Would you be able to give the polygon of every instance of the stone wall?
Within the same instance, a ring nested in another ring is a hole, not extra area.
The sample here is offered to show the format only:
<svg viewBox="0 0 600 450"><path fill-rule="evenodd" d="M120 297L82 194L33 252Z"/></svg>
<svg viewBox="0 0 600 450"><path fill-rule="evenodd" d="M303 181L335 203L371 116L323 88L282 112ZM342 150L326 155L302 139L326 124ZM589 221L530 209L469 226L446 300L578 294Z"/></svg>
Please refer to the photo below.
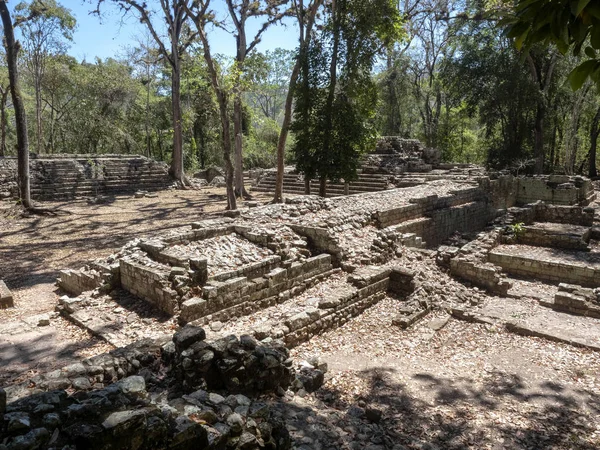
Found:
<svg viewBox="0 0 600 450"><path fill-rule="evenodd" d="M165 163L157 162L142 156L128 155L45 155L30 158L31 198L38 200L54 200L67 199L82 196L114 195L131 193L137 190L157 190L169 188L173 184L168 175L168 167ZM16 182L16 160L12 158L0 158L0 198L17 195Z"/></svg>
<svg viewBox="0 0 600 450"><path fill-rule="evenodd" d="M209 342L205 341L204 329L193 327L184 327L172 337L140 341L130 346L87 359L47 374L37 375L24 384L11 386L0 392L0 446L7 449L74 448L106 450L113 449L194 449L203 450L263 448L274 450L288 450L292 444L284 422L273 417L268 406L256 398L264 393L285 391L296 378L287 349L280 342L260 343L249 336L231 337Z"/></svg>
<svg viewBox="0 0 600 450"><path fill-rule="evenodd" d="M489 252L489 262L501 266L504 271L512 274L556 283L564 282L589 287L597 287L600 283L600 265L598 261L594 262L583 259L586 252L578 252L578 254L570 254L566 252L562 254L555 251L538 247L512 246L501 246ZM561 258L561 254L569 258L567 259Z"/></svg>
<svg viewBox="0 0 600 450"><path fill-rule="evenodd" d="M181 310L180 320L185 323L204 318L201 322L206 323L213 321L225 321L232 318L250 314L255 311L283 302L305 290L330 274L332 270L331 255L325 254L310 258L303 262L292 263L288 268L276 268L263 276L250 279L246 277L231 278L224 281L211 280L202 287L202 298L195 297L183 302Z"/></svg>
<svg viewBox="0 0 600 450"><path fill-rule="evenodd" d="M74 295L80 295L85 292L90 291L105 286L108 291L120 286L120 270L119 263L113 263L95 262L87 265L80 269L69 269L61 270L57 283L59 287L68 293Z"/></svg>
<svg viewBox="0 0 600 450"><path fill-rule="evenodd" d="M17 170L17 162L15 158L0 158L0 200L13 197L18 197Z"/></svg>
<svg viewBox="0 0 600 450"><path fill-rule="evenodd" d="M511 285L502 274L502 267L488 262L488 253L501 242L503 229L498 228L488 232L479 233L478 238L460 248L443 246L438 249L437 261L440 266L449 268L452 275L470 282L485 289L499 294L506 295Z"/></svg>
<svg viewBox="0 0 600 450"><path fill-rule="evenodd" d="M173 288L170 278L172 271L170 268L156 264L155 267L149 267L134 260L121 259L120 262L120 273L121 287L135 295L148 301L160 310L172 315L179 311L178 294Z"/></svg>
<svg viewBox="0 0 600 450"><path fill-rule="evenodd" d="M540 200L555 205L587 205L595 196L592 185L590 180L582 177L576 176L548 175L550 176L524 177L516 178L517 186L516 202L521 205L535 202Z"/></svg>
<svg viewBox="0 0 600 450"><path fill-rule="evenodd" d="M586 251L591 250L589 246L591 233L591 227L582 227L575 225L551 223L533 223L535 224L522 226L521 231L515 236L513 240L520 244L545 247Z"/></svg>
<svg viewBox="0 0 600 450"><path fill-rule="evenodd" d="M558 292L555 295L553 301L549 302L544 300L540 300L540 304L551 308L555 310L577 315L581 315L589 317L600 318L600 289L592 289L570 284L560 283Z"/></svg>

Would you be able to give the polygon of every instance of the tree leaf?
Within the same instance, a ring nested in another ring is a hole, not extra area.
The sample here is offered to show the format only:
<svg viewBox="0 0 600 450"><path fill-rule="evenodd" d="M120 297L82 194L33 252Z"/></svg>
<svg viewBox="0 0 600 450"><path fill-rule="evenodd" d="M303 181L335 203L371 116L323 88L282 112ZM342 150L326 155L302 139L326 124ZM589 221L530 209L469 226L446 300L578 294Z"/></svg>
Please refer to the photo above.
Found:
<svg viewBox="0 0 600 450"><path fill-rule="evenodd" d="M579 90L583 85L585 81L588 77L596 68L599 63L597 60L593 59L584 62L571 71L569 75L569 79L572 89L575 91Z"/></svg>
<svg viewBox="0 0 600 450"><path fill-rule="evenodd" d="M571 2L571 11L575 16L579 16L579 15L584 8L590 3L590 0L574 0L572 1Z"/></svg>
<svg viewBox="0 0 600 450"><path fill-rule="evenodd" d="M594 59L596 58L596 53L594 49L592 47L589 46L585 48L585 53L589 58Z"/></svg>
<svg viewBox="0 0 600 450"><path fill-rule="evenodd" d="M590 42L591 44L594 49L600 49L600 26L596 26L592 28Z"/></svg>

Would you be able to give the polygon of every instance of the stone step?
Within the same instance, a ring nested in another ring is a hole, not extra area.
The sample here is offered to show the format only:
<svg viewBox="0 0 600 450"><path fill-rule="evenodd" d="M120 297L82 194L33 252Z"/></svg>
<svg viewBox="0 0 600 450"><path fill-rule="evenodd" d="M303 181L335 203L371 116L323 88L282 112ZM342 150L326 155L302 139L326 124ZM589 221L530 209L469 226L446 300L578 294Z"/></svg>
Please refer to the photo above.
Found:
<svg viewBox="0 0 600 450"><path fill-rule="evenodd" d="M387 186L387 180L383 178L364 178L361 176L359 176L358 180L350 181L351 185L379 186ZM291 182L304 183L304 181L299 180L299 177L295 175L288 175L284 177L284 182ZM276 182L276 176L264 176L260 181L260 183L267 182ZM334 184L343 186L344 183L332 183L328 182L328 184ZM311 183L317 183L318 185L318 180L311 180Z"/></svg>
<svg viewBox="0 0 600 450"><path fill-rule="evenodd" d="M256 339L275 338L282 338L288 347L293 347L309 339L313 336L338 327L378 302L386 296L389 283L389 270L369 267L365 267L350 276L343 272L334 273L325 280L317 283L305 291L282 302L273 303L247 316L228 320L220 330L214 331L206 327L208 336L217 338L234 333L253 335ZM365 278L361 278L360 273L367 270L373 272Z"/></svg>
<svg viewBox="0 0 600 450"><path fill-rule="evenodd" d="M125 181L138 182L149 182L167 180L171 179L167 176L163 174L157 176L148 175L136 176L106 177L97 179L81 177L77 178L73 177L67 178L62 178L54 180L50 179L32 179L30 184L37 184L42 186L49 185L63 185L85 183L101 184Z"/></svg>
<svg viewBox="0 0 600 450"><path fill-rule="evenodd" d="M387 189L387 183L376 184L374 183L360 183L351 182L349 184L349 188L357 191L366 192L371 192L383 190ZM262 180L258 185L267 186L273 188L273 190L277 183L273 180ZM345 185L341 183L327 183L328 188L344 190ZM304 183L296 181L284 181L284 185L291 185L299 187L304 187ZM311 188L318 188L320 183L316 182L311 182Z"/></svg>

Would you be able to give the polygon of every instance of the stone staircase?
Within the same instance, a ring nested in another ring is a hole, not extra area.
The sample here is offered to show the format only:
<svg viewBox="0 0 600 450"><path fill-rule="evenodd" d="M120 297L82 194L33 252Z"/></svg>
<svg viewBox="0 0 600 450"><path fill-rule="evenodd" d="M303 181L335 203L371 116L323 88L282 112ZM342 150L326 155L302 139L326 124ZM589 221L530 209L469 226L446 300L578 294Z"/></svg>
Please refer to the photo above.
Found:
<svg viewBox="0 0 600 450"><path fill-rule="evenodd" d="M133 156L111 155L111 156L91 158L87 156L37 158L31 160L31 196L37 200L62 200L85 196L129 194L138 190L153 191L167 188L172 182L169 177L167 165L141 156Z"/></svg>
<svg viewBox="0 0 600 450"><path fill-rule="evenodd" d="M381 191L388 188L388 183L387 179L384 175L367 173L360 171L357 180L349 182L347 195ZM284 193L293 194L304 195L305 191L304 179L301 175L290 173L284 173ZM266 172L253 190L257 192L274 192L276 183L276 172ZM334 183L327 181L327 197L336 197L346 195L345 187L344 183ZM319 180L311 180L311 193L318 194L319 190Z"/></svg>

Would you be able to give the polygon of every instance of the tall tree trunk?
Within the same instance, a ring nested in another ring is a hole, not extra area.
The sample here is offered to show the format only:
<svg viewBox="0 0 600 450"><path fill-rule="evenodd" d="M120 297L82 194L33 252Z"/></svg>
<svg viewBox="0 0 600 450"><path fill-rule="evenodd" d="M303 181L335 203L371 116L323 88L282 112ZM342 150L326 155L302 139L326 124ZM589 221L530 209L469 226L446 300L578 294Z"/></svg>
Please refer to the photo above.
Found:
<svg viewBox="0 0 600 450"><path fill-rule="evenodd" d="M311 193L311 183L310 185L311 179L306 177L305 176L304 182L305 188L304 190L306 195L310 195Z"/></svg>
<svg viewBox="0 0 600 450"><path fill-rule="evenodd" d="M277 168L275 192L273 203L279 203L283 202L283 185L285 165L285 151L286 143L292 118L292 112L294 92L300 71L300 64L302 57L300 54L294 66L291 74L289 87L284 109L284 115L281 130L279 136L277 148ZM312 29L315 21L316 14L323 0L315 0L311 7L306 25L304 15L304 1L300 0L297 13L298 17L300 32L300 53L307 51L310 41ZM306 193L310 195L310 184Z"/></svg>
<svg viewBox="0 0 600 450"><path fill-rule="evenodd" d="M535 164L534 166L535 174L542 174L544 171L544 161L545 157L544 142L544 126L545 108L542 102L538 102L536 113L534 129L534 152Z"/></svg>
<svg viewBox="0 0 600 450"><path fill-rule="evenodd" d="M326 197L327 191L327 181L326 177L322 176L321 176L319 180L319 195L322 197Z"/></svg>
<svg viewBox="0 0 600 450"><path fill-rule="evenodd" d="M333 109L335 97L335 92L337 84L337 64L341 30L341 20L343 13L340 3L343 5L346 0L332 0L333 28L333 44L330 68L329 90L328 94L326 107L325 111L326 119L324 146L325 153L331 151L331 133L329 132L333 127ZM326 192L326 182L327 174L320 173L320 195L325 198Z"/></svg>
<svg viewBox="0 0 600 450"><path fill-rule="evenodd" d="M291 122L294 91L299 73L300 65L300 60L297 60L292 72L288 93L286 99L284 110L284 115L281 129L278 140L277 151L277 167L275 193L273 201L275 203L283 203L283 185L285 165L285 148Z"/></svg>
<svg viewBox="0 0 600 450"><path fill-rule="evenodd" d="M151 156L151 140L149 119L150 109L150 93L151 87L150 76L149 65L147 62L146 71L146 78L147 82L146 89L147 89L146 96L145 121L146 146L146 155L149 159Z"/></svg>
<svg viewBox="0 0 600 450"><path fill-rule="evenodd" d="M44 153L43 142L43 137L42 114L42 106L41 83L41 73L36 73L35 78L34 85L35 89L36 111L36 150L38 154Z"/></svg>
<svg viewBox="0 0 600 450"><path fill-rule="evenodd" d="M597 145L598 137L600 133L600 108L598 108L593 120L590 133L590 139L589 166L589 170L588 175L590 178L594 178L598 176L596 164L597 150Z"/></svg>
<svg viewBox="0 0 600 450"><path fill-rule="evenodd" d="M173 138L173 149L172 160L170 168L170 173L173 178L185 185L183 170L183 141L182 122L181 99L181 83L180 62L177 55L173 54L174 65L172 67L172 94L173 126L174 133Z"/></svg>
<svg viewBox="0 0 600 450"><path fill-rule="evenodd" d="M17 134L18 170L18 181L21 201L24 207L28 209L32 207L30 192L29 157L29 148L27 128L27 123L24 106L20 91L17 59L20 46L15 40L13 26L8 8L5 0L0 0L0 14L4 28L5 44L10 87L15 113L16 130Z"/></svg>
<svg viewBox="0 0 600 450"><path fill-rule="evenodd" d="M235 165L234 169L235 175L235 195L238 197L248 197L249 195L245 189L243 178L243 108L241 94L239 91L235 94L234 103L234 110L233 114L234 122L234 134L235 144L234 161Z"/></svg>
<svg viewBox="0 0 600 450"><path fill-rule="evenodd" d="M6 154L6 139L7 131L6 133L7 123L7 115L6 111L8 94L9 92L8 88L1 90L0 105L0 157L4 157Z"/></svg>
<svg viewBox="0 0 600 450"><path fill-rule="evenodd" d="M222 88L220 84L216 67L210 51L210 47L203 25L199 22L199 18L195 19L199 34L203 44L203 55L208 68L212 86L218 101L222 133L223 152L225 167L227 197L228 205L227 209L232 210L237 210L237 201L234 186L234 168L231 159L231 147L230 120L228 110L228 106L227 95Z"/></svg>

